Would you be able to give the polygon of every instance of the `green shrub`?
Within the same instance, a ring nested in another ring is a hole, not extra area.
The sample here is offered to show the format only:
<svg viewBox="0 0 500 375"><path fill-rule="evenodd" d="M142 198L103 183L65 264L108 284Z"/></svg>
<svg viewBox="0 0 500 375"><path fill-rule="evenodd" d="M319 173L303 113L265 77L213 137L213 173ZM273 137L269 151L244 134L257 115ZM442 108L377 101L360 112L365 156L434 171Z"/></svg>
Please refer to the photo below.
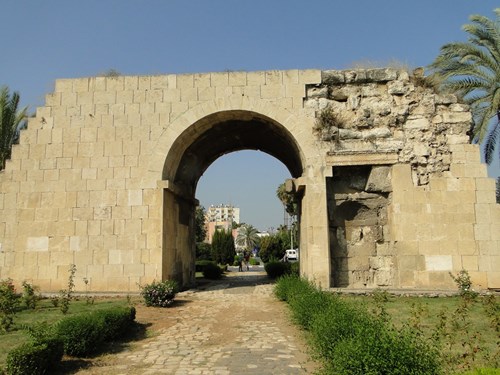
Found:
<svg viewBox="0 0 500 375"><path fill-rule="evenodd" d="M325 373L340 374L437 374L440 370L439 356L435 348L431 346L415 333L408 330L398 331L387 323L369 314L365 308L351 304L334 295L319 290L311 283L291 275L280 277L277 283L275 293L278 298L289 303L293 320L305 329L310 331L310 340L319 358L324 361Z"/></svg>
<svg viewBox="0 0 500 375"><path fill-rule="evenodd" d="M477 292L473 290L472 286L472 282L470 276L466 270L462 269L456 276L450 272L449 274L450 276L456 284L458 288L460 296L469 299L474 299L478 296Z"/></svg>
<svg viewBox="0 0 500 375"><path fill-rule="evenodd" d="M299 294L297 295L314 292L317 288L311 283L304 279L300 278L295 275L289 274L291 275L285 275L279 278L276 283L274 289L274 293L280 300L288 302L294 295Z"/></svg>
<svg viewBox="0 0 500 375"><path fill-rule="evenodd" d="M104 310L99 310L93 313L97 318L103 321L103 331L102 333L105 341L111 341L124 336L128 331L132 322L135 320L135 315L136 311L134 307L117 307Z"/></svg>
<svg viewBox="0 0 500 375"><path fill-rule="evenodd" d="M134 307L114 307L107 309L68 317L61 320L55 327L53 334L63 342L65 353L71 356L84 357L94 353L98 351L103 343L109 341L114 340L125 335L128 331L135 318L136 311ZM47 336L47 332L40 331L35 328L32 331L31 336L43 340Z"/></svg>
<svg viewBox="0 0 500 375"><path fill-rule="evenodd" d="M26 308L31 309L35 309L38 301L40 297L35 293L38 289L37 287L25 281L23 281L22 286L23 286L22 301Z"/></svg>
<svg viewBox="0 0 500 375"><path fill-rule="evenodd" d="M19 346L8 353L6 361L6 373L9 375L27 375L46 374L49 370L53 370L55 366L60 363L63 353L63 347L62 342L58 339L52 338L54 339L48 339L42 342L29 342Z"/></svg>
<svg viewBox="0 0 500 375"><path fill-rule="evenodd" d="M217 264L207 264L204 268L203 272L203 276L208 279L214 280L219 279L222 277L223 271Z"/></svg>
<svg viewBox="0 0 500 375"><path fill-rule="evenodd" d="M340 340L333 349L328 362L328 367L332 373L357 374L373 374L402 375L408 374L423 375L431 375L440 373L437 353L424 345L422 340L418 339L410 333L401 332L397 333L393 331L380 329L375 326L369 326L359 335Z"/></svg>
<svg viewBox="0 0 500 375"><path fill-rule="evenodd" d="M290 274L297 276L297 277L300 276L300 270L299 268L300 266L299 262L294 262L290 263Z"/></svg>
<svg viewBox="0 0 500 375"><path fill-rule="evenodd" d="M20 302L19 296L16 291L11 278L4 280L0 280L0 331L6 332L12 327L13 323L13 319Z"/></svg>
<svg viewBox="0 0 500 375"><path fill-rule="evenodd" d="M80 315L70 316L60 321L59 322L56 327L57 336L60 337L64 344L64 349L65 353L71 356L84 357L96 352L104 341L105 339L103 332L106 332L106 328L104 325L104 320L99 318L95 315L91 314L82 314Z"/></svg>
<svg viewBox="0 0 500 375"><path fill-rule="evenodd" d="M295 275L284 275L277 280L274 292L276 296L283 301L287 301L290 306L292 320L306 330L310 330L310 325L315 315L322 312L332 301L335 297L320 291L310 282Z"/></svg>
<svg viewBox="0 0 500 375"><path fill-rule="evenodd" d="M481 369L476 369L472 371L464 373L464 375L500 375L500 369L496 368L479 368Z"/></svg>
<svg viewBox="0 0 500 375"><path fill-rule="evenodd" d="M178 289L176 281L171 280L167 280L159 282L155 281L143 287L141 285L141 295L144 299L146 306L163 307L167 307L172 304Z"/></svg>
<svg viewBox="0 0 500 375"><path fill-rule="evenodd" d="M298 324L306 330L311 330L311 324L314 320L314 317L318 314L322 314L325 310L332 302L333 297L321 291L311 288L303 291L303 293L295 293L289 297L289 304L291 308L292 315L292 319Z"/></svg>
<svg viewBox="0 0 500 375"><path fill-rule="evenodd" d="M206 266L210 264L214 265L218 264L217 263L211 260L197 260L195 263L195 271L198 272L203 272Z"/></svg>
<svg viewBox="0 0 500 375"><path fill-rule="evenodd" d="M291 264L277 261L271 261L267 263L266 263L264 267L268 277L274 279L289 273L290 269L290 265Z"/></svg>
<svg viewBox="0 0 500 375"><path fill-rule="evenodd" d="M260 265L260 262L254 258L250 258L249 260L249 264L252 265Z"/></svg>

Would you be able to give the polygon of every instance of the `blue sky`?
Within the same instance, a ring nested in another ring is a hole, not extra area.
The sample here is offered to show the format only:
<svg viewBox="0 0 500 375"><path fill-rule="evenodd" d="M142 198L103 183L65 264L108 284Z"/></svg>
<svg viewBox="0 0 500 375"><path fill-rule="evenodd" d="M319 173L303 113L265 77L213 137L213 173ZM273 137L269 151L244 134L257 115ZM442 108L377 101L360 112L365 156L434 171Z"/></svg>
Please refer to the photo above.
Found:
<svg viewBox="0 0 500 375"><path fill-rule="evenodd" d="M52 91L55 79L93 76L113 68L125 75L139 75L237 70L302 69L345 69L360 61L375 61L382 64L396 59L412 67L428 65L438 53L441 45L451 41L466 40L467 36L461 29L471 13L494 17L493 9L499 6L498 1L488 0L343 0L239 0L155 0L87 0L83 2L63 0L2 0L0 6L0 30L2 37L2 53L0 57L0 84L20 92L23 104L33 109L44 104L44 95ZM275 194L276 187L290 174L279 161L259 152L244 151L227 155L217 160L206 172L198 184L197 195L203 205L230 203L241 207L241 219L261 229L279 226L283 221L283 209ZM488 170L494 178L500 174L500 164L496 161Z"/></svg>

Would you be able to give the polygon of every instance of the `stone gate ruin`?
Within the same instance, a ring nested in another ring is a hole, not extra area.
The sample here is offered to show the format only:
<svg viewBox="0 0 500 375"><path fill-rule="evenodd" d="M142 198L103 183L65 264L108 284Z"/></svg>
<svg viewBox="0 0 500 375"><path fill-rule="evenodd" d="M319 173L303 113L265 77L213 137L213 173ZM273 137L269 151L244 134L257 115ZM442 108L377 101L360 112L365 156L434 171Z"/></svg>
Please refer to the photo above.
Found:
<svg viewBox="0 0 500 375"><path fill-rule="evenodd" d="M0 175L0 279L30 280L44 291L56 291L66 286L69 264L76 264L76 290L132 292L152 280L176 278L184 287L194 284L194 213L197 181L210 164L223 154L244 149L261 150L284 162L293 177L286 184L300 199L300 273L324 287L456 289L448 273L466 269L479 289L500 288L500 208L495 202L495 181L487 177L486 166L480 162L479 147L467 143L472 114L453 95L440 95L427 86L424 77L390 69L336 71L302 70L145 76L98 77L56 80L55 88L21 134L4 171Z"/></svg>

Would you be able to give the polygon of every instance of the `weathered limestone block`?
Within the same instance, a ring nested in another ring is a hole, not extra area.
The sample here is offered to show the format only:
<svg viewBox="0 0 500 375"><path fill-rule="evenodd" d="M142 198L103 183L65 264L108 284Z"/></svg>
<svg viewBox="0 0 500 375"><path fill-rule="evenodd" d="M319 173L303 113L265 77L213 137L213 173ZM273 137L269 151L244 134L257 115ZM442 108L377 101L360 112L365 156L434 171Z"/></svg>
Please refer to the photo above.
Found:
<svg viewBox="0 0 500 375"><path fill-rule="evenodd" d="M391 175L391 167L383 166L374 166L371 170L368 180L366 184L366 191L371 192L392 192Z"/></svg>

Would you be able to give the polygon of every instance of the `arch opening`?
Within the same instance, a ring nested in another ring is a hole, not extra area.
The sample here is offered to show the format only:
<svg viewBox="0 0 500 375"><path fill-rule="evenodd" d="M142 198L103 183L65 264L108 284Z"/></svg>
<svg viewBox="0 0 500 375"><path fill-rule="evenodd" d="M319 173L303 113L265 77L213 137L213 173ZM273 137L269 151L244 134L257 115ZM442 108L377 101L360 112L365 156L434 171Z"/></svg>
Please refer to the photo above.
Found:
<svg viewBox="0 0 500 375"><path fill-rule="evenodd" d="M302 157L298 146L293 137L285 127L270 118L254 112L246 111L225 111L210 115L196 122L183 132L174 142L168 155L163 172L163 178L171 180L177 185L181 186L190 195L194 194L198 180L207 168L217 159L225 154L242 150L257 150L268 154L280 160L288 169L292 177L301 177L303 169Z"/></svg>
<svg viewBox="0 0 500 375"><path fill-rule="evenodd" d="M164 279L176 279L184 288L195 284L194 266L195 260L195 244L194 240L196 199L195 194L198 181L210 165L220 157L229 153L244 150L255 150L263 152L281 161L295 179L303 174L303 158L297 142L285 127L269 117L250 111L222 111L205 117L192 124L175 139L167 155L163 171L163 179L172 182L176 189L164 189L163 198L163 235L162 274Z"/></svg>

